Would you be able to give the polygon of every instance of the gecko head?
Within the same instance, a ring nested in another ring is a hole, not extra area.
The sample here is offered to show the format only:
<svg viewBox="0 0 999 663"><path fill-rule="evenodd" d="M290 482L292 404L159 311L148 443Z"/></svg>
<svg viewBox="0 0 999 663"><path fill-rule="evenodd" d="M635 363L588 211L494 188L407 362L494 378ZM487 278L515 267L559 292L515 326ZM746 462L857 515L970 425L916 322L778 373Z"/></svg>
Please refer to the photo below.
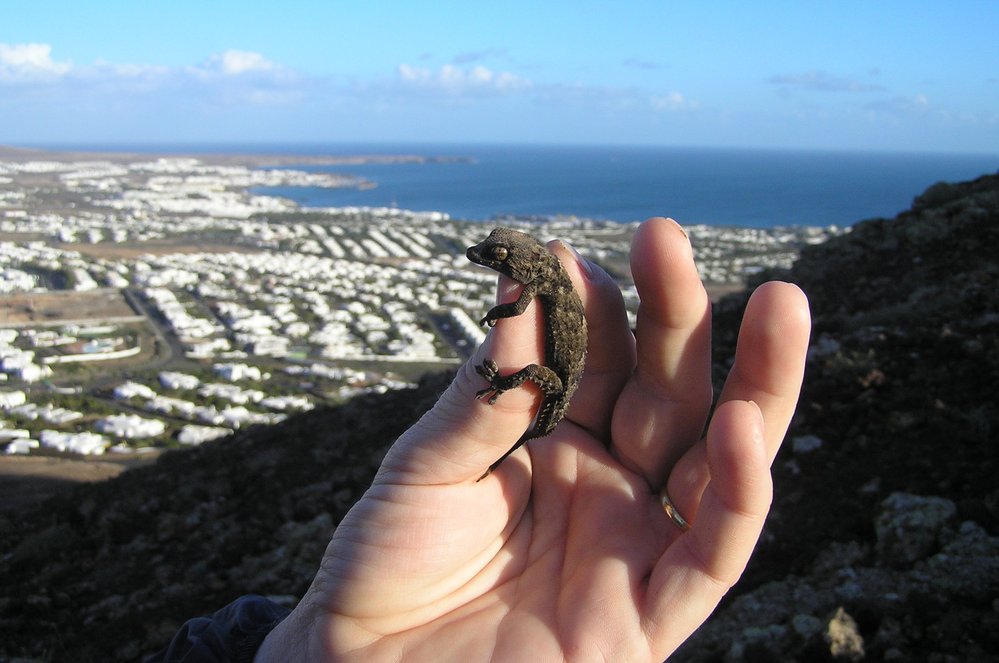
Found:
<svg viewBox="0 0 999 663"><path fill-rule="evenodd" d="M488 237L478 244L468 248L466 252L467 258L474 263L485 266L508 276L521 283L531 283L539 272L550 261L551 255L545 246L529 235L512 229L500 227L492 231Z"/></svg>

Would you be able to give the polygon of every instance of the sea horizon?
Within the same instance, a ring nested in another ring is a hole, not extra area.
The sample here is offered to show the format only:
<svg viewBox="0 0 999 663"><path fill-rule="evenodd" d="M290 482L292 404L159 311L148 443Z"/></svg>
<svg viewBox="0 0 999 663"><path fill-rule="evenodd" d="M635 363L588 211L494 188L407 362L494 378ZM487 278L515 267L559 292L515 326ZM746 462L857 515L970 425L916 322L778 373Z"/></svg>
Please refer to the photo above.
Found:
<svg viewBox="0 0 999 663"><path fill-rule="evenodd" d="M297 169L351 175L374 185L364 188L330 189L307 187L275 187L254 192L287 198L304 207L386 207L445 212L453 218L484 221L513 217L571 217L630 222L661 215L672 216L683 224L754 227L850 225L869 218L889 218L910 207L912 200L935 182L967 180L999 170L999 155L983 154L800 149L594 145L370 142L344 143L249 142L241 143L55 143L24 146L47 150L173 154L281 155L298 156L414 155L428 158L425 162L376 163L286 166Z"/></svg>

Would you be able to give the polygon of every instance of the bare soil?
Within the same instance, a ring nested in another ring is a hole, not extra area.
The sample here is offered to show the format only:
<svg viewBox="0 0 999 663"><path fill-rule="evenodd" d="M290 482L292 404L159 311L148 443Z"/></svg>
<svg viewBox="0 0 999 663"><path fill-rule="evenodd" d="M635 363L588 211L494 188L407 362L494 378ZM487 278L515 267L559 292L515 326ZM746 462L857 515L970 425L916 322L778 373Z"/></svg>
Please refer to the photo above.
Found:
<svg viewBox="0 0 999 663"><path fill-rule="evenodd" d="M53 291L42 293L22 293L0 297L0 325L51 324L61 321L98 320L134 317L138 315L128 304L119 291L109 289L89 292L61 291Z"/></svg>
<svg viewBox="0 0 999 663"><path fill-rule="evenodd" d="M115 477L127 469L152 463L159 453L151 453L138 458L103 460L83 460L41 455L25 456L0 456L0 513L14 512L22 508L35 505L52 496L77 484L101 481Z"/></svg>

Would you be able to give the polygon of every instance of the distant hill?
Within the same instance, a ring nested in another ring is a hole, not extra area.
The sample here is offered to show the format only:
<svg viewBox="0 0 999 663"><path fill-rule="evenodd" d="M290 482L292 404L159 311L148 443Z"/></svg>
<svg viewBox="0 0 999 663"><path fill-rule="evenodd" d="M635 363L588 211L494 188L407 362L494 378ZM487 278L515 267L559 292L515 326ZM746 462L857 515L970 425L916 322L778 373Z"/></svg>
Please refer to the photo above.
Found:
<svg viewBox="0 0 999 663"><path fill-rule="evenodd" d="M996 388L999 376L999 176L987 176L968 183L934 185L897 219L860 222L848 234L807 249L791 271L765 276L797 282L809 296L814 319L813 342L801 404L774 469L776 494L772 516L744 579L711 620L672 660L828 660L834 657L876 660L928 660L941 653L957 660L984 660L999 649L999 616L992 604L999 591L999 503ZM161 645L186 618L208 612L247 592L275 595L290 604L305 591L335 525L368 485L388 445L436 400L450 376L427 376L416 389L362 397L347 404L299 415L275 426L250 429L192 450L165 454L154 466L133 470L108 482L77 487L34 509L0 517L0 661L18 657L80 661L134 660ZM724 298L715 308L716 377L722 381L748 293Z"/></svg>

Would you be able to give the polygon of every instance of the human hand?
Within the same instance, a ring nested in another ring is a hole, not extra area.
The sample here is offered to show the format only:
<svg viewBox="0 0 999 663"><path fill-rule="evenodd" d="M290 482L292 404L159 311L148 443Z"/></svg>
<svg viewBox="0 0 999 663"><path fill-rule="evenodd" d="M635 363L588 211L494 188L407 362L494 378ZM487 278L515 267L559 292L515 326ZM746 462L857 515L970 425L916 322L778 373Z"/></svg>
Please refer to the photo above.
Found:
<svg viewBox="0 0 999 663"><path fill-rule="evenodd" d="M473 368L491 356L505 374L542 358L542 319L535 303L522 316L500 320L436 405L393 445L368 491L337 527L313 584L296 609L265 640L256 661L459 661L664 660L703 622L742 573L760 533L771 499L770 465L790 422L800 389L810 324L806 298L794 285L768 282L755 291L745 311L735 359L704 439L701 435L711 406L710 303L696 272L687 236L672 220L650 219L637 230L632 249L632 269L641 302L635 334L629 329L620 292L609 276L555 242L550 246L568 270L585 306L589 341L586 370L565 418L551 436L532 440L479 483L475 479L530 426L539 397L533 387L509 391L491 407L473 397L484 384ZM659 497L662 486L691 527L685 532L664 512ZM511 300L518 285L503 278L499 285L503 301Z"/></svg>

